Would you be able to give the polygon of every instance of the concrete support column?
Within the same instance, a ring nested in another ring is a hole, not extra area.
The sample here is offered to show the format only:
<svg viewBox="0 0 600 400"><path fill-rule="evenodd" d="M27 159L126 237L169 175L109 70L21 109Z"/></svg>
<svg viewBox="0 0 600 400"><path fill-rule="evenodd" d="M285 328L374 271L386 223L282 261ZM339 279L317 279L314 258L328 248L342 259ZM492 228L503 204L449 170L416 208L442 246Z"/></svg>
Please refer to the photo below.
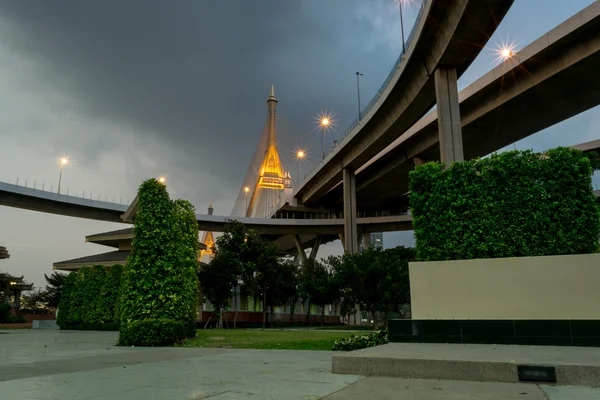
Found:
<svg viewBox="0 0 600 400"><path fill-rule="evenodd" d="M346 251L345 242L344 234L338 234L338 236L340 240L343 247L344 252Z"/></svg>
<svg viewBox="0 0 600 400"><path fill-rule="evenodd" d="M309 260L314 261L315 261L321 242L322 237L320 236L318 236L315 240L315 242L309 256Z"/></svg>
<svg viewBox="0 0 600 400"><path fill-rule="evenodd" d="M344 227L345 251L351 253L358 253L358 248L357 216L356 203L355 176L355 171L348 168L343 168L343 191L344 213Z"/></svg>
<svg viewBox="0 0 600 400"><path fill-rule="evenodd" d="M438 119L438 125L441 161L448 166L454 162L464 161L459 103L457 81L457 74L455 69L443 69L437 68L434 73Z"/></svg>
<svg viewBox="0 0 600 400"><path fill-rule="evenodd" d="M300 238L299 235L294 235L294 239L300 259L299 260L301 264L302 264L306 263L307 259L306 254L305 252Z"/></svg>

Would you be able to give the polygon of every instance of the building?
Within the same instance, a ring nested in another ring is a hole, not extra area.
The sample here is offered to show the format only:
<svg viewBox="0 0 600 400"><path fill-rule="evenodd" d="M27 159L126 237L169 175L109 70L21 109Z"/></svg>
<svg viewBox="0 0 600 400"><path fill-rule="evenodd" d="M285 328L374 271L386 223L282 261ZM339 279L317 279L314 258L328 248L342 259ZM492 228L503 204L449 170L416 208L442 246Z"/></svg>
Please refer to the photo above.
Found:
<svg viewBox="0 0 600 400"><path fill-rule="evenodd" d="M364 237L360 244L360 251L364 251L367 247L372 246L379 249L383 250L383 233L381 232L373 232Z"/></svg>
<svg viewBox="0 0 600 400"><path fill-rule="evenodd" d="M108 252L53 263L53 269L63 271L76 271L83 267L91 267L97 265L103 265L107 267L117 264L125 265L128 257L131 251L132 241L134 236L133 231L133 227L86 236L85 242L93 243L113 248L113 250ZM212 256L212 247L214 244L214 238L212 232L204 232L200 246L200 251L199 261L207 262L207 257ZM212 215L214 209L211 204L208 209L209 215Z"/></svg>

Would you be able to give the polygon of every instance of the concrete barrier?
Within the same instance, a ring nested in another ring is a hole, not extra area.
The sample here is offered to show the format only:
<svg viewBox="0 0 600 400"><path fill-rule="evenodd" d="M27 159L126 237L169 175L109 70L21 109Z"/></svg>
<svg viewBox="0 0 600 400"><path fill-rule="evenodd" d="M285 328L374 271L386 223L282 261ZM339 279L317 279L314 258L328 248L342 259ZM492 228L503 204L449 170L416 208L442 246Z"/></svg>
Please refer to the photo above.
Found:
<svg viewBox="0 0 600 400"><path fill-rule="evenodd" d="M412 318L419 320L600 320L600 291L597 286L600 281L600 254L584 254L578 255L484 259L430 262L414 262L409 264L411 295Z"/></svg>

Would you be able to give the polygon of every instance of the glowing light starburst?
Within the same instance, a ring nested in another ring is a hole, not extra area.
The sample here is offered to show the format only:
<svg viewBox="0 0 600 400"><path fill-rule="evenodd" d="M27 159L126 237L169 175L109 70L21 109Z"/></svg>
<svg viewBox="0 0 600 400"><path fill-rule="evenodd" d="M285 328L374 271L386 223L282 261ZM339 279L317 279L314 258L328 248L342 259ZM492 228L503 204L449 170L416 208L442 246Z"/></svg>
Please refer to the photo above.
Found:
<svg viewBox="0 0 600 400"><path fill-rule="evenodd" d="M317 126L322 130L323 130L327 131L334 128L335 126L335 122L333 114L328 112L323 112L318 115L316 119L319 125Z"/></svg>
<svg viewBox="0 0 600 400"><path fill-rule="evenodd" d="M498 45L494 48L494 52L496 55L494 62L498 64L502 63L512 58L516 54L517 50L517 44L513 42L504 41Z"/></svg>
<svg viewBox="0 0 600 400"><path fill-rule="evenodd" d="M71 164L71 160L69 156L66 154L61 154L60 157L57 158L57 161L60 167L64 167L69 165Z"/></svg>
<svg viewBox="0 0 600 400"><path fill-rule="evenodd" d="M308 153L306 149L301 147L297 147L293 152L294 154L294 158L299 161L302 161L308 157Z"/></svg>

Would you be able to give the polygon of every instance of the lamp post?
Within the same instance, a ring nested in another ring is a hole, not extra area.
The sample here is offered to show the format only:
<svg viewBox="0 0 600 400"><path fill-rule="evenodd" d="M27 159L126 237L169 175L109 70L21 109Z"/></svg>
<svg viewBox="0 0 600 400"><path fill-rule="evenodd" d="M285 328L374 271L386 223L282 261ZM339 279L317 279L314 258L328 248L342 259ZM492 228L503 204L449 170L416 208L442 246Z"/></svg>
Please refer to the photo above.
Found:
<svg viewBox="0 0 600 400"><path fill-rule="evenodd" d="M60 194L61 183L62 179L63 168L69 164L69 159L65 156L64 156L59 159L60 171L59 178L58 189L57 193Z"/></svg>
<svg viewBox="0 0 600 400"><path fill-rule="evenodd" d="M329 117L325 116L326 117L322 117L320 122L322 130L323 130L322 143L322 157L324 160L325 154L325 134L331 123L331 121Z"/></svg>
<svg viewBox="0 0 600 400"><path fill-rule="evenodd" d="M300 163L304 158L306 156L306 152L303 150L301 149L296 152L297 170L297 181L298 187L300 184Z"/></svg>
<svg viewBox="0 0 600 400"><path fill-rule="evenodd" d="M244 186L245 198L245 216L247 216L248 210L248 193L250 189L247 185L245 188Z"/></svg>
<svg viewBox="0 0 600 400"><path fill-rule="evenodd" d="M403 9L402 7L404 0L398 0L399 7L400 13L401 32L402 38L402 42L403 56L405 53L405 39L404 35L403 16Z"/></svg>
<svg viewBox="0 0 600 400"><path fill-rule="evenodd" d="M362 118L361 111L360 97L360 93L359 76L365 75L359 72L356 72L357 86L358 107L358 116L359 122Z"/></svg>

